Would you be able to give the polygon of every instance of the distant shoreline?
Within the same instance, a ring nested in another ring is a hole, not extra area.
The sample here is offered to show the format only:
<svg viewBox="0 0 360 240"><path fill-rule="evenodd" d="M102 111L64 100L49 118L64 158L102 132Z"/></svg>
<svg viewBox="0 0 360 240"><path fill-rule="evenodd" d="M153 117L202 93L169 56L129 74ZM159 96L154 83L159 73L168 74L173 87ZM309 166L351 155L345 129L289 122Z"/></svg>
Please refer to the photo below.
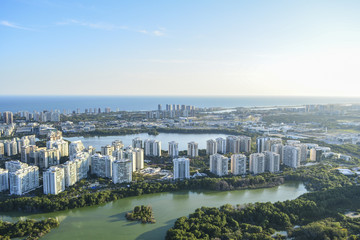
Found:
<svg viewBox="0 0 360 240"><path fill-rule="evenodd" d="M112 111L120 110L118 111L149 111L158 109L158 104L162 105L163 110L166 104L179 104L192 105L198 108L229 108L244 107L249 108L260 107L275 107L296 106L318 104L351 104L360 103L360 98L350 97L327 97L271 96L241 96L237 97L231 96L227 97L215 96L211 97L207 96L201 97L186 96L180 97L174 97L158 96L154 97L148 96L0 96L0 112L9 111L15 112L22 111L26 111L33 112L34 110L38 111L49 110L49 111L59 109L63 114L63 110L70 112L78 109L83 113L85 109L92 108L99 108L103 111L105 107L110 107Z"/></svg>

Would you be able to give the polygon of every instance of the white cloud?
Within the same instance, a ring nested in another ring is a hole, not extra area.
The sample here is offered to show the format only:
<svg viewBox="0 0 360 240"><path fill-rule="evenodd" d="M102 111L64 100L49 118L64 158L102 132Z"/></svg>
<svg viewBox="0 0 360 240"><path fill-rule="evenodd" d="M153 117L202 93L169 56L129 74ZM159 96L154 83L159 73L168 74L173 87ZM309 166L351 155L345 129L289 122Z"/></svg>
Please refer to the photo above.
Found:
<svg viewBox="0 0 360 240"><path fill-rule="evenodd" d="M152 32L154 34L152 35L159 36L163 36L164 34L164 32L157 30L156 30Z"/></svg>
<svg viewBox="0 0 360 240"><path fill-rule="evenodd" d="M148 35L159 36L164 36L165 34L165 29L163 28L159 28L156 30L151 31L143 29L141 30L137 30L130 28L126 26L122 26L106 23L98 22L98 23L83 21L72 19L71 19L61 22L57 22L56 25L71 25L87 27L89 28L96 29L111 31L116 30L125 30L133 32L135 32Z"/></svg>
<svg viewBox="0 0 360 240"><path fill-rule="evenodd" d="M23 27L13 23L3 20L4 21L0 21L0 25L7 27L18 29L26 30L30 30L30 31L34 29L32 29Z"/></svg>
<svg viewBox="0 0 360 240"><path fill-rule="evenodd" d="M73 25L82 26L94 29L106 30L111 31L109 30L123 29L127 29L127 27L125 26L119 26L111 24L103 23L95 23L71 19L63 22L58 22L57 25Z"/></svg>

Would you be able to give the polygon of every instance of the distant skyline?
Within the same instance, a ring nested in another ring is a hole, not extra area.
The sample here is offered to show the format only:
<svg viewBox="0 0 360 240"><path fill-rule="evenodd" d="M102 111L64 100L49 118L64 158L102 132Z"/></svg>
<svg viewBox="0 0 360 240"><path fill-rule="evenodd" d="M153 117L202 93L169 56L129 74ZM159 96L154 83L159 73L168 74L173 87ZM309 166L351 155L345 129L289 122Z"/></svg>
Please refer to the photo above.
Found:
<svg viewBox="0 0 360 240"><path fill-rule="evenodd" d="M347 0L291 1L241 1L237 0L213 1L164 1L102 1L2 0L0 4L0 95L60 95L183 96L189 95L194 96L315 96L360 97L360 2Z"/></svg>

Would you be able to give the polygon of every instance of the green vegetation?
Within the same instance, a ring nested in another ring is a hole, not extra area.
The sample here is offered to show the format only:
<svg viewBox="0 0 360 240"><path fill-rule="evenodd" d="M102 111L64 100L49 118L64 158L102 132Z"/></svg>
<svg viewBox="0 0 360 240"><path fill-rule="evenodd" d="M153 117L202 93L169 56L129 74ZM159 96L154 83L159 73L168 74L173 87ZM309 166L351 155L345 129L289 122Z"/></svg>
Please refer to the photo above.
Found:
<svg viewBox="0 0 360 240"><path fill-rule="evenodd" d="M320 192L307 193L294 200L274 203L260 203L250 204L243 206L238 205L235 207L228 204L218 208L201 207L187 217L182 217L177 220L172 228L167 232L166 239L235 239L274 239L271 237L276 231L287 230L290 236L296 239L346 239L351 236L352 239L359 239L354 235L359 233L360 229L360 219L350 219L339 213L349 209L357 209L360 205L360 186L353 186L351 187L342 187ZM301 225L300 228L294 229L293 225Z"/></svg>
<svg viewBox="0 0 360 240"><path fill-rule="evenodd" d="M37 239L43 236L51 230L51 229L59 226L58 220L53 218L49 218L45 220L37 221L30 219L23 221L19 221L15 223L5 222L0 220L0 239L20 238L31 239Z"/></svg>
<svg viewBox="0 0 360 240"><path fill-rule="evenodd" d="M142 205L140 206L135 206L133 211L131 212L126 213L126 219L130 221L141 221L141 223L155 223L156 221L153 215L152 207L150 206L146 206Z"/></svg>
<svg viewBox="0 0 360 240"><path fill-rule="evenodd" d="M344 187L353 185L355 181L355 176L346 176L340 173L332 166L328 164L321 164L317 165L299 168L295 171L291 170L284 170L283 174L286 180L290 180L303 181L305 185L307 190L312 191L320 191L338 187Z"/></svg>

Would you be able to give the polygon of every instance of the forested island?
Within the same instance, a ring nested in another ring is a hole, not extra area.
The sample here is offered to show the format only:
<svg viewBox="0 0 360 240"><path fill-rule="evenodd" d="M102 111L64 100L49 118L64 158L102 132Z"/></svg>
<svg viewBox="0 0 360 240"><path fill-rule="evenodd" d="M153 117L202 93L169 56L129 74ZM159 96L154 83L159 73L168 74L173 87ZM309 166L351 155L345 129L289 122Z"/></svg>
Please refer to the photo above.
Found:
<svg viewBox="0 0 360 240"><path fill-rule="evenodd" d="M59 221L53 218L49 218L45 220L37 221L32 219L28 219L24 221L21 220L17 222L12 223L0 220L0 239L6 239L17 238L33 240L38 239L43 236L47 233L53 228L59 227Z"/></svg>
<svg viewBox="0 0 360 240"><path fill-rule="evenodd" d="M130 221L139 221L144 224L147 223L156 223L156 221L153 215L152 207L150 206L146 206L143 205L139 206L135 206L132 212L130 212L126 213L126 219Z"/></svg>

